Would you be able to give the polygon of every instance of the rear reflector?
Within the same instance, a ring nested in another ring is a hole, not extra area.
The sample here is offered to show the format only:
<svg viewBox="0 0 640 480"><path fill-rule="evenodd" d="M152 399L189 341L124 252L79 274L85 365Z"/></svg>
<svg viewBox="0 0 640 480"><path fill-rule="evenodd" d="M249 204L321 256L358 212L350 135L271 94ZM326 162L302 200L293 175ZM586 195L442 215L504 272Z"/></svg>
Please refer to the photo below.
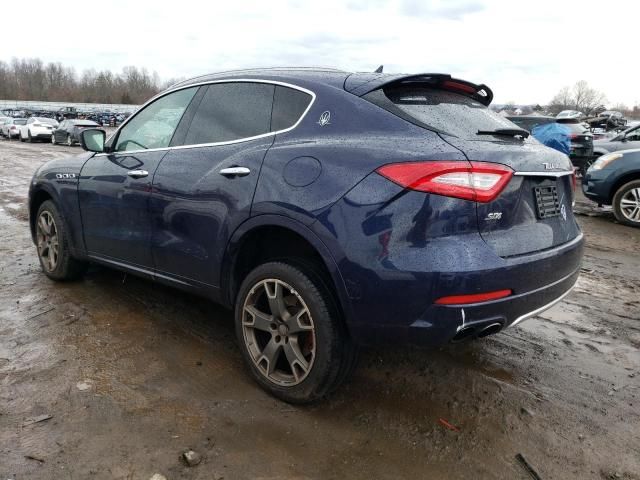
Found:
<svg viewBox="0 0 640 480"><path fill-rule="evenodd" d="M441 305L473 304L504 298L512 294L512 290L501 290L497 291L477 294L462 295L458 295L442 297L435 302L436 304Z"/></svg>
<svg viewBox="0 0 640 480"><path fill-rule="evenodd" d="M492 201L501 193L513 175L513 170L503 165L483 162L449 161L425 161L423 162L410 162L389 164L376 169L379 174L401 186L414 190L485 203Z"/></svg>

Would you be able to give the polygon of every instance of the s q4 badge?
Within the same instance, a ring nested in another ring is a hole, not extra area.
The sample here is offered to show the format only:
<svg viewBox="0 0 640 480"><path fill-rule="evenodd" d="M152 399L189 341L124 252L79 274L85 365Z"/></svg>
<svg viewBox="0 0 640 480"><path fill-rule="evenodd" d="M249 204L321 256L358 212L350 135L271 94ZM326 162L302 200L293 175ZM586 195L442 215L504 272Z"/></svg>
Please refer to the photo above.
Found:
<svg viewBox="0 0 640 480"><path fill-rule="evenodd" d="M321 115L318 122L317 123L321 126L329 125L330 123L330 118L331 116L330 111L326 111L321 114Z"/></svg>

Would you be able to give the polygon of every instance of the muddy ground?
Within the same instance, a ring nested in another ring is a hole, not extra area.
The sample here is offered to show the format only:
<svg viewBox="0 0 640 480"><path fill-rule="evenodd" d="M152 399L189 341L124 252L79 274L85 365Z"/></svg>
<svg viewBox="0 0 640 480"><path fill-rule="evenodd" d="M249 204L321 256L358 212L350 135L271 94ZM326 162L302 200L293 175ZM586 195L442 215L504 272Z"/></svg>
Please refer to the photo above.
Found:
<svg viewBox="0 0 640 480"><path fill-rule="evenodd" d="M38 165L51 158L79 152L79 148L0 141L0 479L148 479L157 472L171 479L328 479L469 478L530 479L514 457L520 452L543 479L640 478L640 231L616 224L612 215L582 200L576 205L587 243L582 273L576 289L561 304L518 327L483 340L436 350L365 350L353 379L331 399L311 407L291 407L264 394L245 373L234 338L231 313L204 300L103 268L93 268L82 282L53 284L40 271L27 228L25 202L29 179ZM188 447L204 456L199 466L186 467L178 457Z"/></svg>

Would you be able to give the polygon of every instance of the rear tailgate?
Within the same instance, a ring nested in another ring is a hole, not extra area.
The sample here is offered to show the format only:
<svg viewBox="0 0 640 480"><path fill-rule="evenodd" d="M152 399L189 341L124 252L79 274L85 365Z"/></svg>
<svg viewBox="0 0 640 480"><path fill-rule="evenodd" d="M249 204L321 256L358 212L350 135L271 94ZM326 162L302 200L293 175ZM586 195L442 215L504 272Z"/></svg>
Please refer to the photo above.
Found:
<svg viewBox="0 0 640 480"><path fill-rule="evenodd" d="M490 92L488 88L450 79L431 79L425 82L420 78L407 83L406 79L393 81L365 94L364 98L408 121L429 130L437 131L441 138L461 151L471 162L486 162L504 165L513 170L514 175L503 191L489 203L476 202L479 233L500 257L509 257L546 250L566 243L577 237L580 232L572 213L573 191L573 168L567 156L544 146L534 139L524 135L503 133L517 128L513 123L488 109L481 92Z"/></svg>
<svg viewBox="0 0 640 480"><path fill-rule="evenodd" d="M533 142L524 143L516 140L490 141L466 141L455 137L445 136L446 141L462 150L472 160L500 163L511 167L515 173L508 186L495 200L489 203L477 203L478 225L483 238L501 257L509 257L552 248L572 240L580 233L572 212L572 205L574 197L572 171L568 158L556 151Z"/></svg>

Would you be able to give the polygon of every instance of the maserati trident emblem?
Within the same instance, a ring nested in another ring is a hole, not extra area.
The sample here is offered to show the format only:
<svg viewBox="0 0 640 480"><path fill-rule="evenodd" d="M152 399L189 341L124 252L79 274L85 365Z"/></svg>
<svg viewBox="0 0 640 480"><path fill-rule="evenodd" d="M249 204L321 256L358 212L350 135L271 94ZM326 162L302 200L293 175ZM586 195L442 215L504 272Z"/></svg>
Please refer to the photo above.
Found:
<svg viewBox="0 0 640 480"><path fill-rule="evenodd" d="M329 125L330 123L330 119L331 115L329 111L324 111L321 115L318 122L317 123L321 126Z"/></svg>
<svg viewBox="0 0 640 480"><path fill-rule="evenodd" d="M546 170L552 170L561 168L561 166L560 164L545 162L542 164Z"/></svg>

